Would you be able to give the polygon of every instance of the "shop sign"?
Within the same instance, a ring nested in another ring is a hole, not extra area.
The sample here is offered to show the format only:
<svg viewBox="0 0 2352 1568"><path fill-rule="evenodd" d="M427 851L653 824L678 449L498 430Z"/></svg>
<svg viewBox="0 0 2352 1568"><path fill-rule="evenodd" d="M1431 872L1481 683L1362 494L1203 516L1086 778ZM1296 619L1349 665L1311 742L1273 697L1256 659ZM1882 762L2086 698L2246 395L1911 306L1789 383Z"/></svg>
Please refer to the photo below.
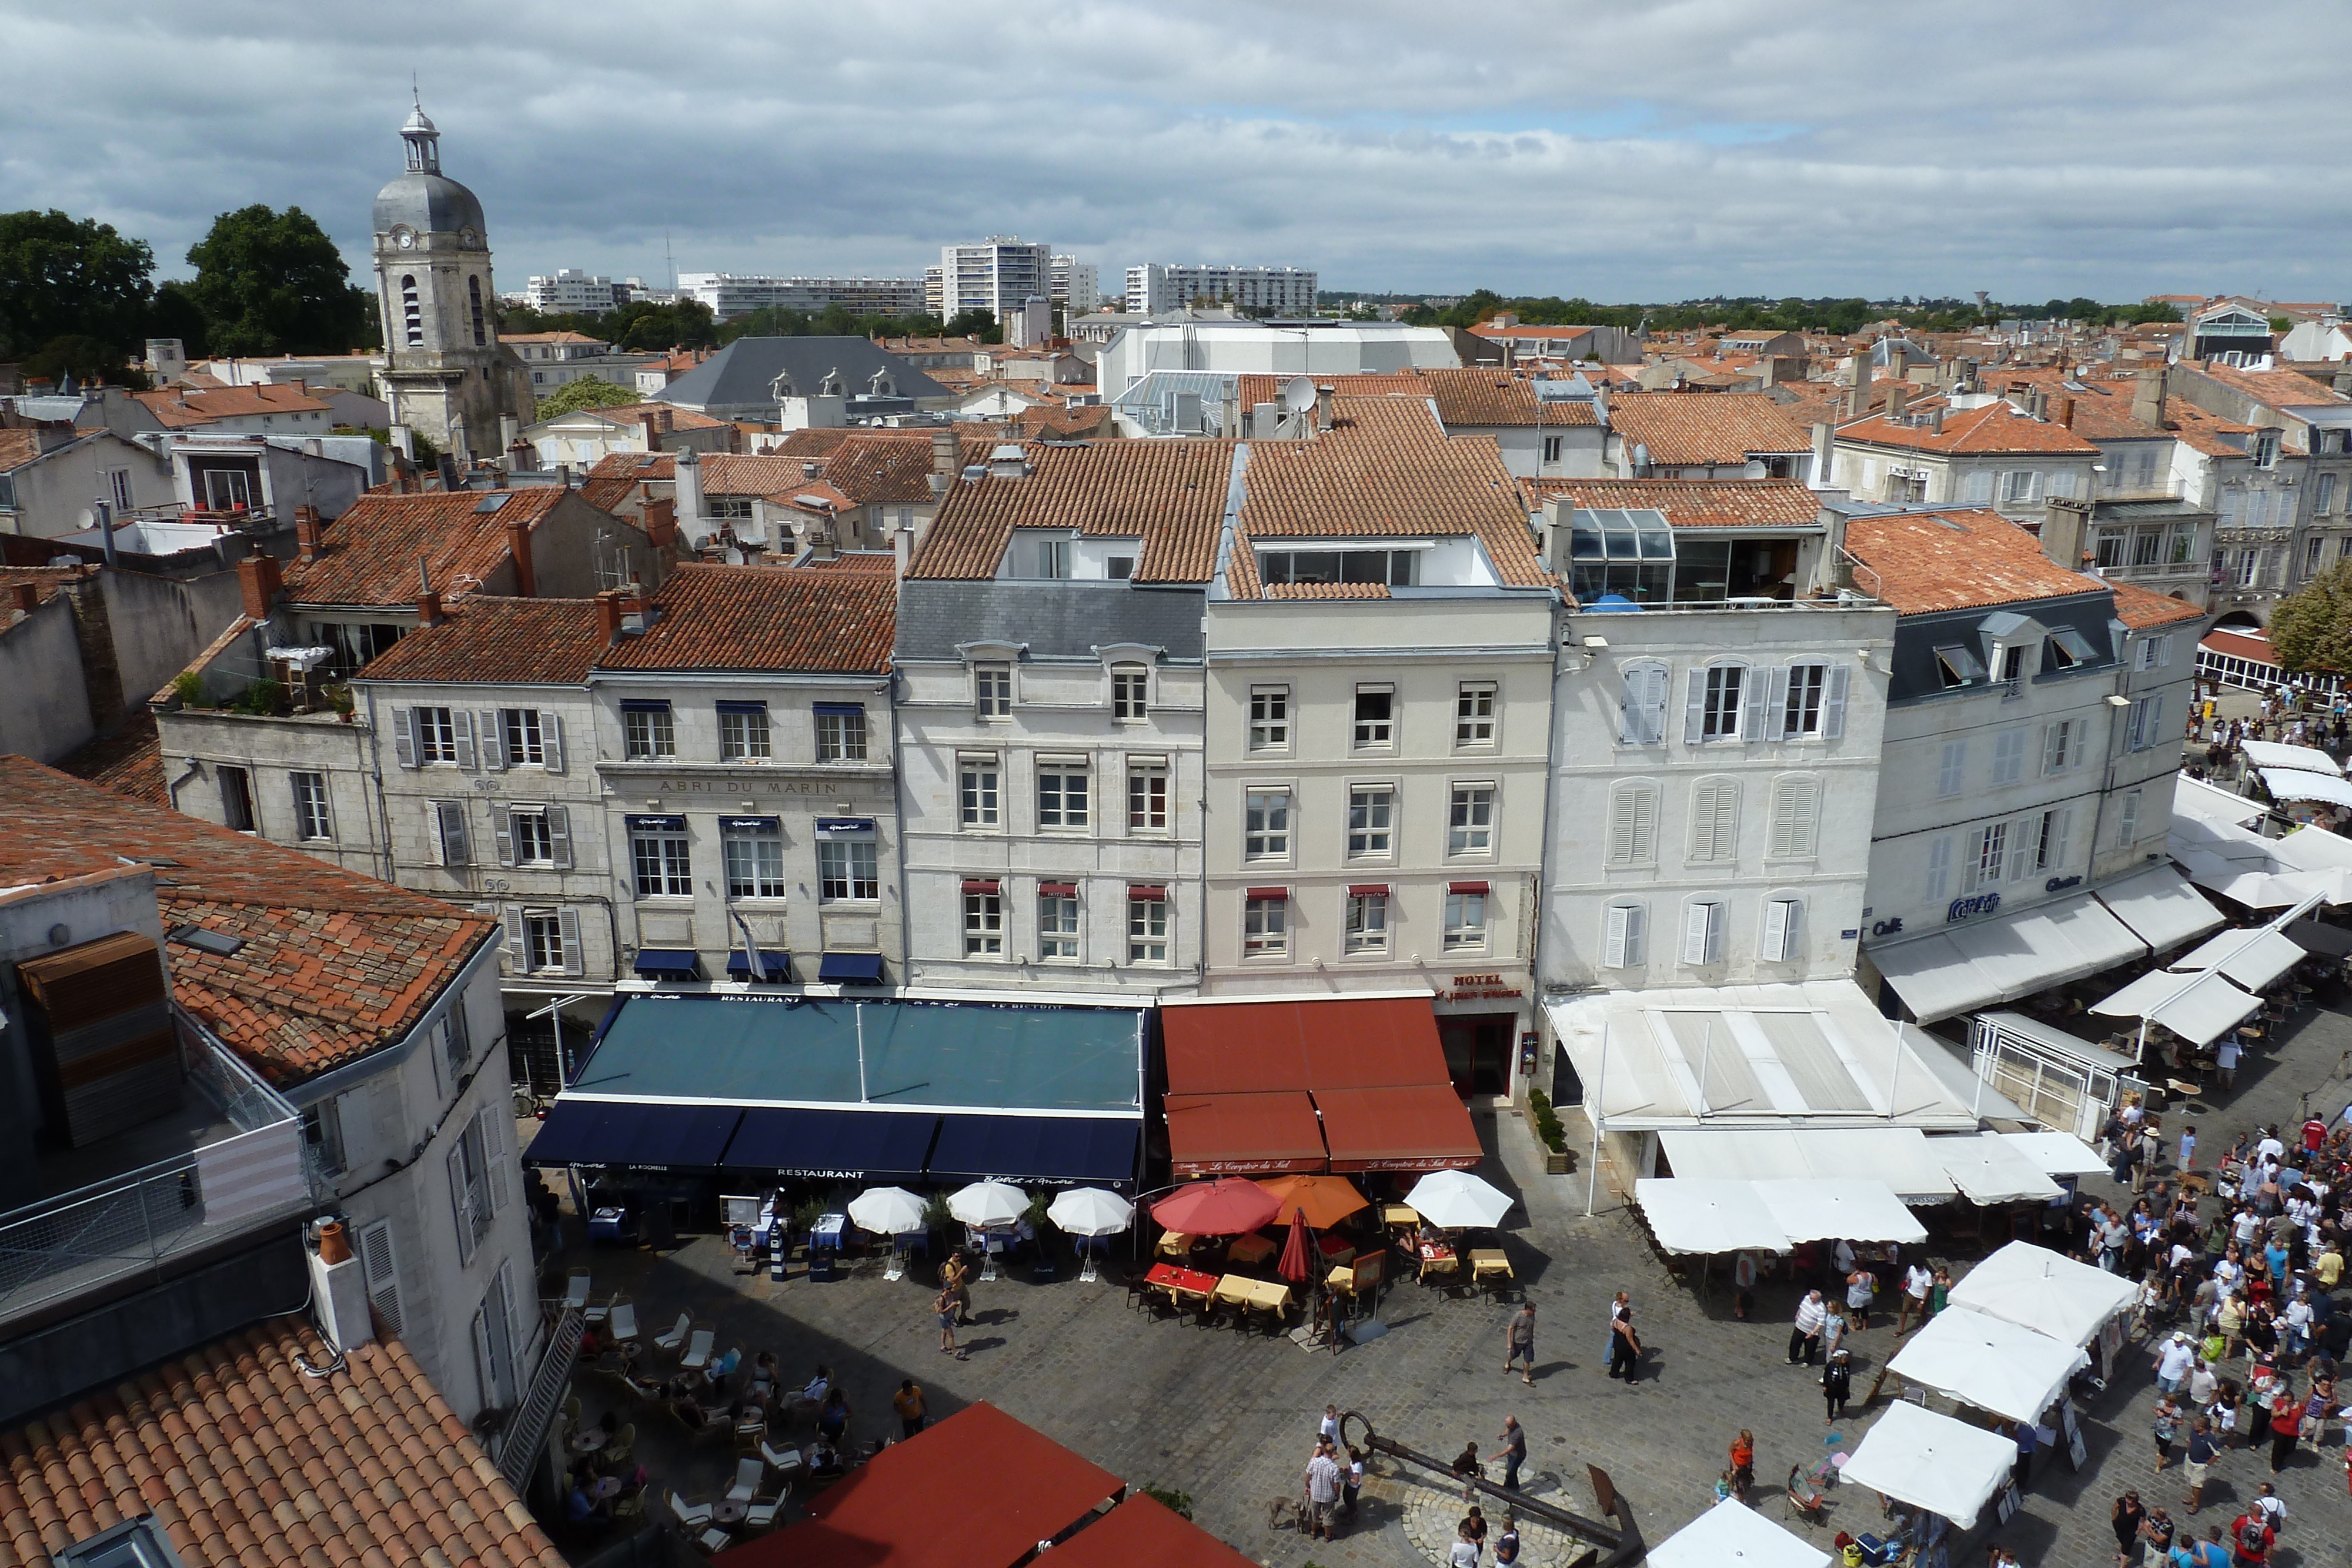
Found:
<svg viewBox="0 0 2352 1568"><path fill-rule="evenodd" d="M2083 878L2079 873L2074 875L2050 878L2044 883L2045 892L2055 893L2074 887L2082 883Z"/></svg>
<svg viewBox="0 0 2352 1568"><path fill-rule="evenodd" d="M2000 894L1989 893L1954 900L1948 908L1947 923L1958 923L1979 915L1990 914L1997 910L2000 903Z"/></svg>
<svg viewBox="0 0 2352 1568"><path fill-rule="evenodd" d="M1903 932L1904 925L1902 918L1898 916L1874 922L1870 928L1872 936L1875 937L1883 937ZM1865 915L1870 912L1864 910Z"/></svg>
<svg viewBox="0 0 2352 1568"><path fill-rule="evenodd" d="M1451 1001L1479 999L1508 999L1523 998L1523 988L1507 986L1502 974L1469 974L1454 976L1452 988L1441 999Z"/></svg>

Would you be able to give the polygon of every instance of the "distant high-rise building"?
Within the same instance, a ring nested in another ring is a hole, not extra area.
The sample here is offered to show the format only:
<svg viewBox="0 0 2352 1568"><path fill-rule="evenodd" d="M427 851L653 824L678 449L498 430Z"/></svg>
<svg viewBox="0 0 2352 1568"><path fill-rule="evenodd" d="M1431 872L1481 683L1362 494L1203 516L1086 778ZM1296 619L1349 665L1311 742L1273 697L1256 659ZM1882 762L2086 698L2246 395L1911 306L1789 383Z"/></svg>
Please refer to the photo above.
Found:
<svg viewBox="0 0 2352 1568"><path fill-rule="evenodd" d="M528 308L543 314L604 313L628 303L632 295L631 284L567 267L549 276L533 276L529 278L523 299Z"/></svg>
<svg viewBox="0 0 2352 1568"><path fill-rule="evenodd" d="M927 308L924 280L910 278L772 277L710 273L683 273L678 277L678 293L700 300L721 321L765 308L782 308L815 315L837 304L856 315L900 315L915 313Z"/></svg>
<svg viewBox="0 0 2352 1568"><path fill-rule="evenodd" d="M1316 307L1318 277L1312 268L1145 264L1129 267L1126 276L1126 309L1135 313L1154 313L1179 308L1199 299L1229 303L1237 308L1269 310L1283 315L1309 315Z"/></svg>
<svg viewBox="0 0 2352 1568"><path fill-rule="evenodd" d="M1050 298L1054 303L1065 307L1070 317L1089 313L1100 307L1099 272L1094 264L1081 263L1072 256L1055 255L1050 260Z"/></svg>
<svg viewBox="0 0 2352 1568"><path fill-rule="evenodd" d="M1000 323L1030 298L1051 298L1052 256L1048 245L1026 243L1013 236L994 235L977 243L942 247L940 302L936 312L948 319L968 309L987 309Z"/></svg>

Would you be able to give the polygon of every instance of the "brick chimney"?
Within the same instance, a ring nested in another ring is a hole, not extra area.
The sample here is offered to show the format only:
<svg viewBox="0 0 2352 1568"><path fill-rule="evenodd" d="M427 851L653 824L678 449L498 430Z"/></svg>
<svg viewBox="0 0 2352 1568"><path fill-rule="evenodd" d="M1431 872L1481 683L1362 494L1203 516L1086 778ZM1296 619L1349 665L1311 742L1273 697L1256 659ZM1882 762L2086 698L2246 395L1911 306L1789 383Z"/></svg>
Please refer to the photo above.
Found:
<svg viewBox="0 0 2352 1568"><path fill-rule="evenodd" d="M31 581L19 580L7 585L8 604L11 611L28 614L37 608L39 601L38 585Z"/></svg>
<svg viewBox="0 0 2352 1568"><path fill-rule="evenodd" d="M2055 421L2062 426L2070 429L2074 426L2077 402L2071 396L2063 396L2057 399L2055 406Z"/></svg>
<svg viewBox="0 0 2352 1568"><path fill-rule="evenodd" d="M646 452L658 454L662 449L661 434L663 426L657 414L651 411L644 411L637 416L643 431Z"/></svg>
<svg viewBox="0 0 2352 1568"><path fill-rule="evenodd" d="M517 596L526 598L535 597L535 574L529 522L515 517L505 524L509 551L515 565Z"/></svg>
<svg viewBox="0 0 2352 1568"><path fill-rule="evenodd" d="M932 433L932 473L948 480L951 485L960 471L961 462L959 436L953 429L939 428Z"/></svg>
<svg viewBox="0 0 2352 1568"><path fill-rule="evenodd" d="M625 590L607 590L597 594L594 601L600 636L608 646L621 635Z"/></svg>
<svg viewBox="0 0 2352 1568"><path fill-rule="evenodd" d="M416 602L419 622L422 627L431 627L439 625L444 618L440 593L435 591L421 591Z"/></svg>
<svg viewBox="0 0 2352 1568"><path fill-rule="evenodd" d="M238 570L242 613L256 623L269 621L274 604L282 591L282 573L278 559L265 553L239 559Z"/></svg>
<svg viewBox="0 0 2352 1568"><path fill-rule="evenodd" d="M323 549L323 525L316 507L305 505L295 507L295 521L298 544L298 559L305 565L318 559Z"/></svg>
<svg viewBox="0 0 2352 1568"><path fill-rule="evenodd" d="M1890 420L1899 419L1904 415L1908 401L1910 389L1909 382L1898 380L1890 383L1889 390L1886 395L1885 416Z"/></svg>

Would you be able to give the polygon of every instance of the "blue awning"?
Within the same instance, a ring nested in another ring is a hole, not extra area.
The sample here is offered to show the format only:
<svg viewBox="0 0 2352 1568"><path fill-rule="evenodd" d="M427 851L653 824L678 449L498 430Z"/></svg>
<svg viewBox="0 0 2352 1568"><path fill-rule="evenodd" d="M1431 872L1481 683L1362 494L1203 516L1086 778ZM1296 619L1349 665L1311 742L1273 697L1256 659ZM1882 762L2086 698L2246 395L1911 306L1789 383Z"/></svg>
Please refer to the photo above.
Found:
<svg viewBox="0 0 2352 1568"><path fill-rule="evenodd" d="M811 1108L753 1107L747 1111L721 1162L731 1169L771 1171L781 1176L889 1182L920 1181L939 1119L936 1113Z"/></svg>
<svg viewBox="0 0 2352 1568"><path fill-rule="evenodd" d="M928 1170L929 1179L939 1182L1002 1178L1019 1185L1090 1185L1130 1191L1135 1182L1139 1120L1088 1117L1045 1117L950 1113L943 1116Z"/></svg>
<svg viewBox="0 0 2352 1568"><path fill-rule="evenodd" d="M693 950L646 949L638 950L634 961L635 971L639 977L647 978L692 979L698 976L698 954Z"/></svg>
<svg viewBox="0 0 2352 1568"><path fill-rule="evenodd" d="M791 983L790 954L782 951L762 949L761 955L765 973L760 977L772 982ZM730 953L726 971L730 977L752 977L752 967L748 953L739 949Z"/></svg>
<svg viewBox="0 0 2352 1568"><path fill-rule="evenodd" d="M818 977L822 984L859 984L878 986L884 984L883 957L876 954L827 952L822 956Z"/></svg>
<svg viewBox="0 0 2352 1568"><path fill-rule="evenodd" d="M654 1104L558 1099L522 1156L524 1164L541 1166L586 1166L707 1168L717 1166L744 1113L738 1106Z"/></svg>

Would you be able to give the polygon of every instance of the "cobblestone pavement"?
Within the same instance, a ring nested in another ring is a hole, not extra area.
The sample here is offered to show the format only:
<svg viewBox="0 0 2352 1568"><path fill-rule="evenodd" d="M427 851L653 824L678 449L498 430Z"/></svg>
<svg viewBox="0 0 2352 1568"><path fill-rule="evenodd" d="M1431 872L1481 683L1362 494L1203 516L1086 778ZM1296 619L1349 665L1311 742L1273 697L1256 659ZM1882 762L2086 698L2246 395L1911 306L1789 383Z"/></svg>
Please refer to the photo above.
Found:
<svg viewBox="0 0 2352 1568"><path fill-rule="evenodd" d="M1449 1458L1472 1439L1490 1453L1509 1413L1530 1432L1528 1486L1581 1513L1594 1511L1585 1465L1607 1469L1654 1544L1704 1511L1738 1429L1753 1429L1763 1511L1782 1520L1778 1483L1791 1465L1817 1460L1829 1429L1857 1444L1885 1401L1827 1429L1813 1375L1784 1364L1792 1291L1766 1284L1752 1323L1734 1322L1720 1271L1706 1293L1668 1272L1632 1215L1608 1196L1588 1219L1583 1176L1546 1176L1526 1124L1508 1111L1477 1117L1490 1156L1484 1174L1520 1195L1507 1245L1539 1317L1538 1383L1528 1388L1501 1368L1505 1304L1445 1299L1405 1283L1382 1305L1390 1333L1335 1356L1276 1337L1152 1320L1129 1309L1119 1285L1005 1280L976 1286L965 1362L939 1354L924 1270L887 1282L875 1262L832 1284L738 1276L716 1239L693 1239L671 1253L570 1249L549 1270L592 1267L598 1292L627 1288L649 1334L687 1307L719 1328L719 1344L777 1352L789 1384L827 1362L854 1402L854 1433L871 1437L892 1428L887 1397L903 1375L925 1386L935 1416L985 1398L1132 1482L1189 1492L1199 1522L1271 1568L1412 1568L1427 1559L1406 1531L1451 1540L1443 1511L1459 1505L1391 1466L1368 1484L1360 1518L1328 1546L1268 1524L1273 1501L1296 1496L1320 1411L1331 1403L1423 1451ZM2107 1395L2084 1412L2090 1462L2079 1475L2047 1450L2021 1514L1994 1532L2030 1568L2106 1568L2115 1562L2107 1505L2126 1486L2180 1514L2178 1469L2158 1479L2147 1422L2154 1402L2146 1357L2128 1348ZM2248 1063L2234 1096L2190 1110L2209 1151L2251 1123L2300 1117L2303 1091L2327 1114L2351 1095L2352 1017L2325 1010L2300 1018L2275 1058ZM2278 1484L2292 1513L2278 1568L2344 1563L2352 1526L2337 1437L2322 1457L2301 1451ZM1601 1362L1608 1300L1629 1289L1650 1352L1638 1386L1604 1379ZM2241 1449L2216 1464L2200 1524L2226 1522L2267 1473L2266 1457ZM1833 1531L1874 1528L1880 1513L1869 1493L1834 1490L1827 1527L1800 1531L1825 1548ZM732 1456L706 1449L656 1478L708 1496ZM1894 1341L1884 1322L1855 1338L1858 1401ZM1983 1533L1953 1554L1956 1564L1981 1561ZM590 1416L611 1397L589 1390Z"/></svg>

